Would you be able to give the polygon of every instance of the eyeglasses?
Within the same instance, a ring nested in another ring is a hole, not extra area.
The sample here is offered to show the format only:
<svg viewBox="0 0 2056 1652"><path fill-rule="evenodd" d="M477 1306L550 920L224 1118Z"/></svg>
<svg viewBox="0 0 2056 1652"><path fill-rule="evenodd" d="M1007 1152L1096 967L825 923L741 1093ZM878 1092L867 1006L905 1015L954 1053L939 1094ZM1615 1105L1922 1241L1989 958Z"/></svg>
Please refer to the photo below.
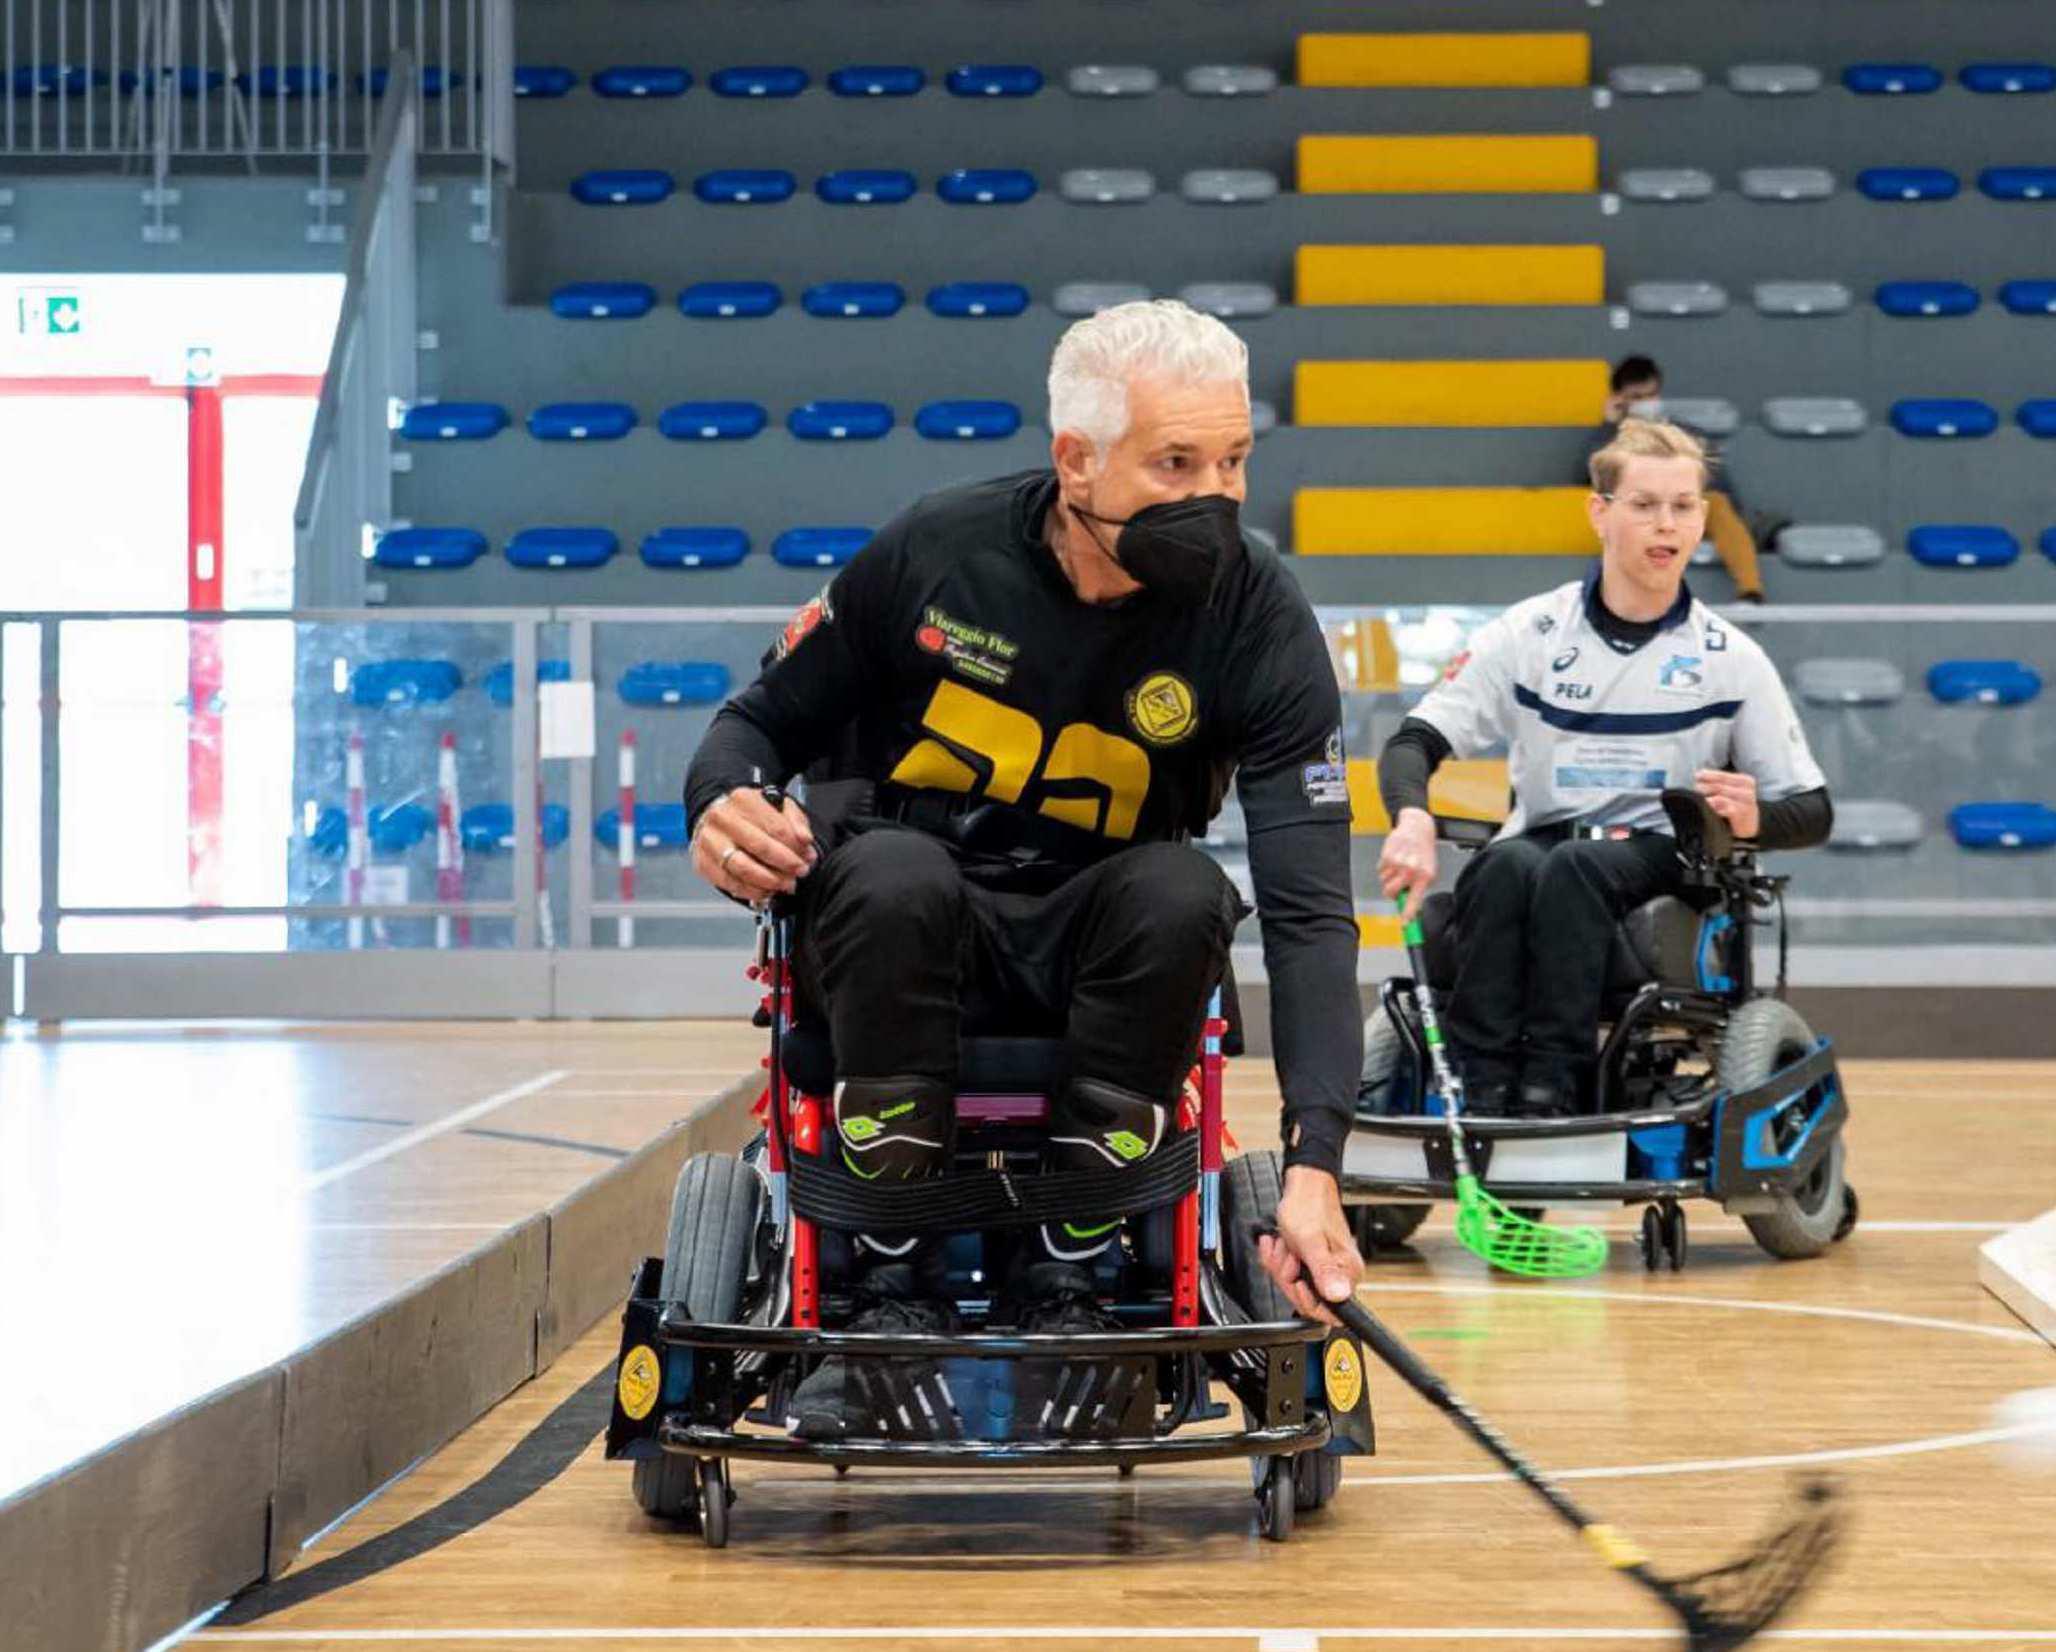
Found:
<svg viewBox="0 0 2056 1652"><path fill-rule="evenodd" d="M1611 503L1618 503L1632 520L1644 524L1656 522L1666 510L1676 517L1682 519L1703 513L1707 507L1706 496L1695 494L1678 496L1670 499L1661 499L1642 494L1622 496L1604 492L1601 497Z"/></svg>

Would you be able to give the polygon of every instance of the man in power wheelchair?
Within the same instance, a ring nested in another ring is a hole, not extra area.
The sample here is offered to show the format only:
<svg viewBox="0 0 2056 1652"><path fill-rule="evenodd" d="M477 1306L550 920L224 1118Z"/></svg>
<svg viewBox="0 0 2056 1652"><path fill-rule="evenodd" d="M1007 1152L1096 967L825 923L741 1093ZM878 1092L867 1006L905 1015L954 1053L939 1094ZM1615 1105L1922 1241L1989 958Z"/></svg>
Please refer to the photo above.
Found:
<svg viewBox="0 0 2056 1652"><path fill-rule="evenodd" d="M760 678L717 715L685 782L696 869L723 892L762 908L774 1058L761 1160L686 1171L669 1253L630 1304L615 1445L637 1456L645 1507L726 1504L691 1461L783 1452L832 1461L1138 1461L1151 1455L1248 1455L1270 1534L1334 1488L1334 1450L1369 1447L1360 1351L1298 1318L1350 1293L1361 1272L1336 1181L1360 1062L1339 691L1310 608L1276 560L1238 529L1250 432L1244 345L1222 324L1172 302L1119 306L1075 325L1058 345L1050 375L1053 468L932 494L894 520L790 623ZM1272 994L1285 1152L1223 1160L1219 1061L1228 1023L1211 1011L1243 905L1224 873L1186 840L1212 817L1232 776L1242 798ZM1216 1414L1208 1379L1225 1381L1246 1412L1242 1432L1170 1439L1182 1423ZM835 778L793 800L783 782L826 765ZM787 1438L736 1432L747 1408Z"/></svg>
<svg viewBox="0 0 2056 1652"><path fill-rule="evenodd" d="M1825 784L1775 669L1754 641L1693 600L1682 577L1703 530L1708 463L1695 439L1673 426L1631 420L1590 462L1601 565L1586 579L1520 603L1487 625L1386 746L1379 779L1394 826L1380 860L1383 888L1420 911L1431 990L1456 1056L1485 1182L1507 1200L1645 1200L1644 1259L1684 1261L1683 1196L1719 1196L1775 1255L1815 1255L1853 1222L1853 1199L1842 1180L1842 1100L1830 1050L1785 1002L1782 962L1774 996L1756 996L1751 936L1786 881L1760 872L1756 851L1823 842L1833 818ZM1436 1178L1415 983L1392 982L1369 1026L1359 1125L1344 1180L1352 1194L1431 1191ZM1441 760L1507 741L1515 808L1502 828L1438 821L1426 811L1428 777ZM1358 1217L1359 1238L1391 1242L1419 1223L1423 1208L1377 1204ZM1438 835L1474 850L1450 895L1420 899L1436 877Z"/></svg>

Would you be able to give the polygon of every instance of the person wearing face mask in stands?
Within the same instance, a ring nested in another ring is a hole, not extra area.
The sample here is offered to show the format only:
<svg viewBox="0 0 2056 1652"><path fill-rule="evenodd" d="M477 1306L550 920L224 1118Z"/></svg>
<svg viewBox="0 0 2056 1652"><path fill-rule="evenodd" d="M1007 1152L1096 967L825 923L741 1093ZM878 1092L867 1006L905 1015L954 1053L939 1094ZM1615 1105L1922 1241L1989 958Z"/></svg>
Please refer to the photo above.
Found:
<svg viewBox="0 0 2056 1652"><path fill-rule="evenodd" d="M795 896L801 997L827 1020L837 1063L834 1120L847 1164L866 1179L925 1179L948 1167L959 1034L968 1029L1062 1033L1071 1077L1054 1100L1047 1162L1057 1171L1139 1164L1165 1140L1242 904L1227 876L1189 840L1203 834L1233 779L1248 822L1250 872L1262 924L1283 1108L1286 1181L1266 1264L1305 1312L1349 1294L1363 1269L1341 1208L1337 1178L1361 1053L1339 689L1312 610L1274 554L1248 541L1238 523L1252 441L1245 346L1225 325L1172 301L1121 305L1076 323L1057 344L1049 372L1051 467L929 494L891 522L792 620L762 675L716 716L685 781L696 869L740 901ZM1087 1266L1113 1232L1046 1223L1019 1272L1018 1323L1044 1333L1101 1325ZM947 1326L947 1307L920 1300L915 1242L885 1235L860 1238L857 1327ZM792 1426L806 1438L831 1438L864 1430L832 1358L795 1395ZM862 781L861 800L833 824L762 792L832 754L837 778Z"/></svg>

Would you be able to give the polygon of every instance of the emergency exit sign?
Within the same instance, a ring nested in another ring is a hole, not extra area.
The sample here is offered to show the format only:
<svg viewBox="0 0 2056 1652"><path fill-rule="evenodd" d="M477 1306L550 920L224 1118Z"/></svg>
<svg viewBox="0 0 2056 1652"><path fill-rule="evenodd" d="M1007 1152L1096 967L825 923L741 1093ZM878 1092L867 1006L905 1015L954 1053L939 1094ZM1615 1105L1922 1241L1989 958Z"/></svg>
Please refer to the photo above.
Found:
<svg viewBox="0 0 2056 1652"><path fill-rule="evenodd" d="M82 304L77 292L61 289L22 289L18 297L18 325L21 334L32 336L71 336L81 333L83 322Z"/></svg>

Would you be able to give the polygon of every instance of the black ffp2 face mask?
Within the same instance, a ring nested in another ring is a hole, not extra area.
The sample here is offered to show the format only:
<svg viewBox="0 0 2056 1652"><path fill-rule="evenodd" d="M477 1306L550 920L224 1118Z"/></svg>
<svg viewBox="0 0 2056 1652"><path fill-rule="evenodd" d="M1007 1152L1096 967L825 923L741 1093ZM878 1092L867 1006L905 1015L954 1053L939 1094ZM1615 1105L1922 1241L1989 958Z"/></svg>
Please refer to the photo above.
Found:
<svg viewBox="0 0 2056 1652"><path fill-rule="evenodd" d="M1120 530L1109 557L1147 590L1186 607L1208 603L1223 577L1241 555L1238 501L1224 494L1208 494L1152 505L1126 519L1106 518L1075 504L1070 508L1079 516Z"/></svg>

